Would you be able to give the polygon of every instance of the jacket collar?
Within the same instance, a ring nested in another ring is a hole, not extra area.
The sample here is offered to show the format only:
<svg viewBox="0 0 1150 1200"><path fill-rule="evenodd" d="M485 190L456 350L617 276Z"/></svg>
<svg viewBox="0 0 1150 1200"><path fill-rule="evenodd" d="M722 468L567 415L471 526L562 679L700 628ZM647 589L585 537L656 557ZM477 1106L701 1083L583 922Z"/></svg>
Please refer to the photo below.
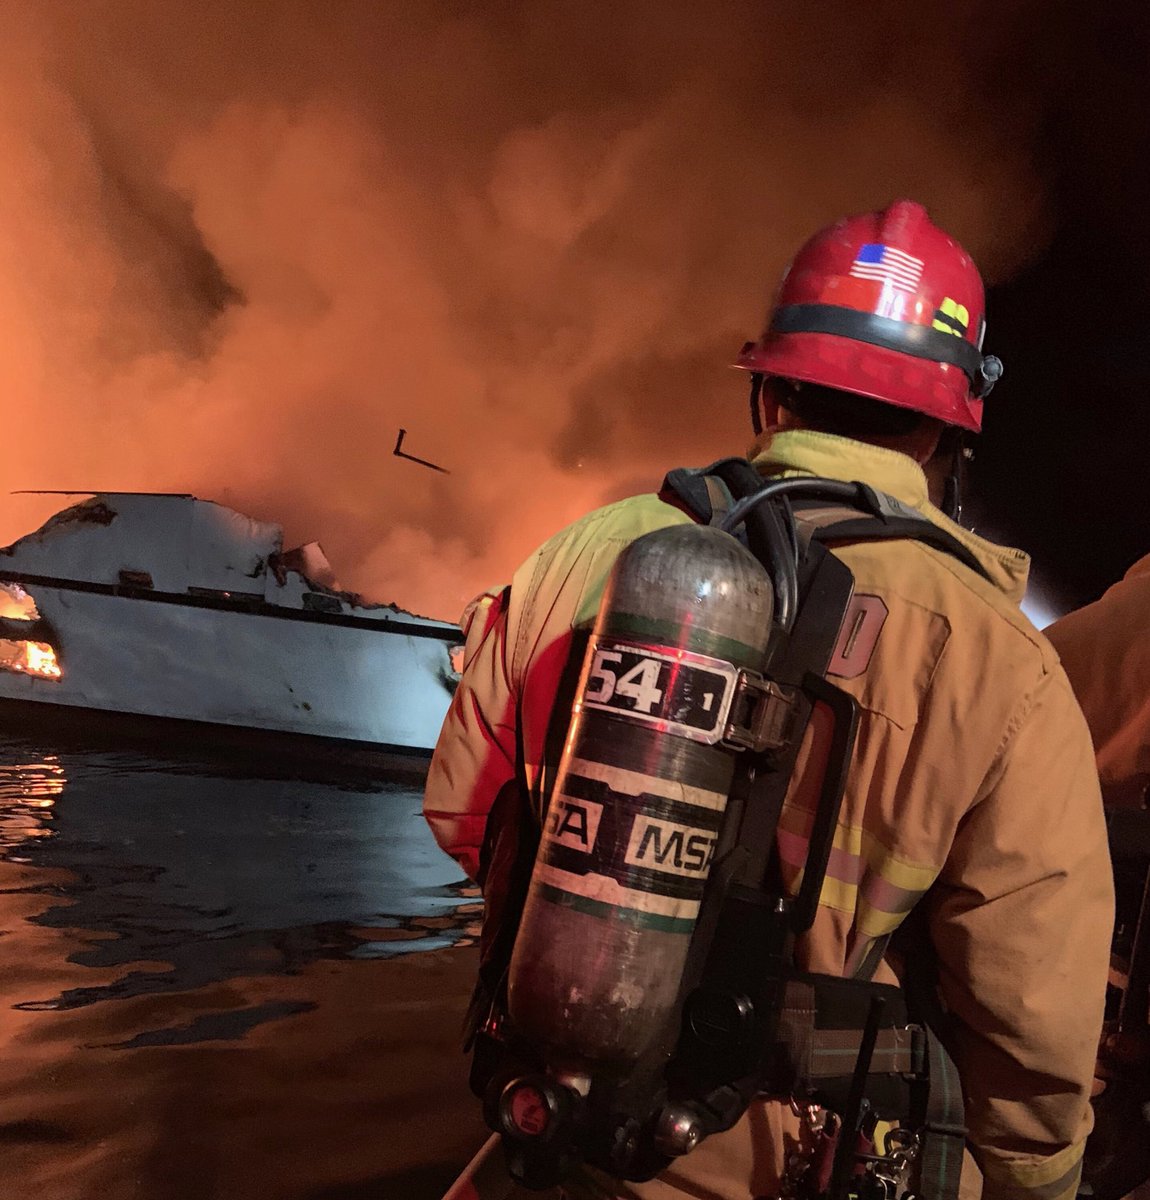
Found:
<svg viewBox="0 0 1150 1200"><path fill-rule="evenodd" d="M774 428L766 430L751 447L750 459L762 475L807 474L845 481L860 480L912 506L937 525L953 535L974 554L999 590L1015 603L1020 603L1025 591L1030 561L1023 551L990 542L950 520L929 502L926 476L917 462L902 453L843 437L811 430Z"/></svg>

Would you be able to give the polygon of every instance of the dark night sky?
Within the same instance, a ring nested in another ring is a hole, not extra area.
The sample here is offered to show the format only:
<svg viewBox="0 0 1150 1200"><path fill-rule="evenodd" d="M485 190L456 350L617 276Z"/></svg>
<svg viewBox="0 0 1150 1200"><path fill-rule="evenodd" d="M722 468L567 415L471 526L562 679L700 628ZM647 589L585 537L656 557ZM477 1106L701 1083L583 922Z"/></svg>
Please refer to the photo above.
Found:
<svg viewBox="0 0 1150 1200"><path fill-rule="evenodd" d="M1150 192L1147 188L1150 40L1145 6L1113 5L1076 54L1061 105L1047 115L1046 144L1060 221L1048 253L1008 284L990 293L988 348L1004 359L1008 374L988 404L972 479L976 510L994 515L985 526L1027 549L1035 558L1035 576L1058 609L1091 601L1150 549L1147 492L1150 447L1150 337L1147 332L1146 276L1150 270Z"/></svg>

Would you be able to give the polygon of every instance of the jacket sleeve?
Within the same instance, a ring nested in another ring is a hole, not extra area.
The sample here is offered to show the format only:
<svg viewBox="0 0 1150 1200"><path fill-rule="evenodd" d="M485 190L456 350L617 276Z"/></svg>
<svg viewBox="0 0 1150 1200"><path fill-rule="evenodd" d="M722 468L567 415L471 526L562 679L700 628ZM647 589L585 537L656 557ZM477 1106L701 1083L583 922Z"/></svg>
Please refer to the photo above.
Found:
<svg viewBox="0 0 1150 1200"><path fill-rule="evenodd" d="M970 1147L984 1177L984 1200L1073 1200L1078 1183L1085 1140L1093 1122L1089 1099L1102 1019L1113 919L1113 882L1103 813L1089 735L1061 667L1050 665L1009 727L979 799L964 818L940 880L931 915L931 933L940 961L940 981L944 1003L955 1021L953 1048L964 1086Z"/></svg>
<svg viewBox="0 0 1150 1200"><path fill-rule="evenodd" d="M1141 560L1099 600L1062 618L1044 632L1058 652L1091 729L1106 803L1118 807L1140 808L1150 779L1150 696L1145 685L1150 672L1150 633L1145 616L1150 607L1150 559Z"/></svg>
<svg viewBox="0 0 1150 1200"><path fill-rule="evenodd" d="M514 777L516 757L515 705L506 665L509 590L484 593L471 602L460 623L466 634L462 675L439 736L428 772L423 812L440 847L458 862L470 879L478 881L480 853L488 814L500 789Z"/></svg>

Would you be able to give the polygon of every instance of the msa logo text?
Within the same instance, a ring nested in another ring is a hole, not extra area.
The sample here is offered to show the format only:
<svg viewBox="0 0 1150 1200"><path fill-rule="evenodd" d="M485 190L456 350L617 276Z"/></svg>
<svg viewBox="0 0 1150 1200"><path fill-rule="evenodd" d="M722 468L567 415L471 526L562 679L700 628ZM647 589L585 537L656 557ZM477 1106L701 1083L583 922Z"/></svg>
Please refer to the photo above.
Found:
<svg viewBox="0 0 1150 1200"><path fill-rule="evenodd" d="M639 816L633 826L625 858L628 865L686 876L705 876L709 870L714 850L715 836L712 832L647 816Z"/></svg>
<svg viewBox="0 0 1150 1200"><path fill-rule="evenodd" d="M595 846L602 810L602 804L561 794L553 798L547 817L547 830L549 839L553 842L589 854Z"/></svg>

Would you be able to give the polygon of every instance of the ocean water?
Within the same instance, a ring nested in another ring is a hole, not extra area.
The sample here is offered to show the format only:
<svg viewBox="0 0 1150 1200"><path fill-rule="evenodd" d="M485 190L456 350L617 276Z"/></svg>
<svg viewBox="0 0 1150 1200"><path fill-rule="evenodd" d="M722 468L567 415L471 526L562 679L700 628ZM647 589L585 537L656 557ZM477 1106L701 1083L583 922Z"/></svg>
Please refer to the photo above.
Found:
<svg viewBox="0 0 1150 1200"><path fill-rule="evenodd" d="M458 1031L474 974L480 898L432 840L420 814L419 780L304 778L273 763L209 763L5 738L0 746L0 1199L19 1200L435 1200L486 1136L469 1090Z"/></svg>
<svg viewBox="0 0 1150 1200"><path fill-rule="evenodd" d="M480 898L452 862L437 849L422 818L419 778L358 778L268 761L203 761L0 736L0 1200L437 1200L488 1135L467 1085L459 1034L476 967ZM1118 1200L1150 1171L1146 1081L1136 1078L1102 1095L1090 1154L1095 1200Z"/></svg>

